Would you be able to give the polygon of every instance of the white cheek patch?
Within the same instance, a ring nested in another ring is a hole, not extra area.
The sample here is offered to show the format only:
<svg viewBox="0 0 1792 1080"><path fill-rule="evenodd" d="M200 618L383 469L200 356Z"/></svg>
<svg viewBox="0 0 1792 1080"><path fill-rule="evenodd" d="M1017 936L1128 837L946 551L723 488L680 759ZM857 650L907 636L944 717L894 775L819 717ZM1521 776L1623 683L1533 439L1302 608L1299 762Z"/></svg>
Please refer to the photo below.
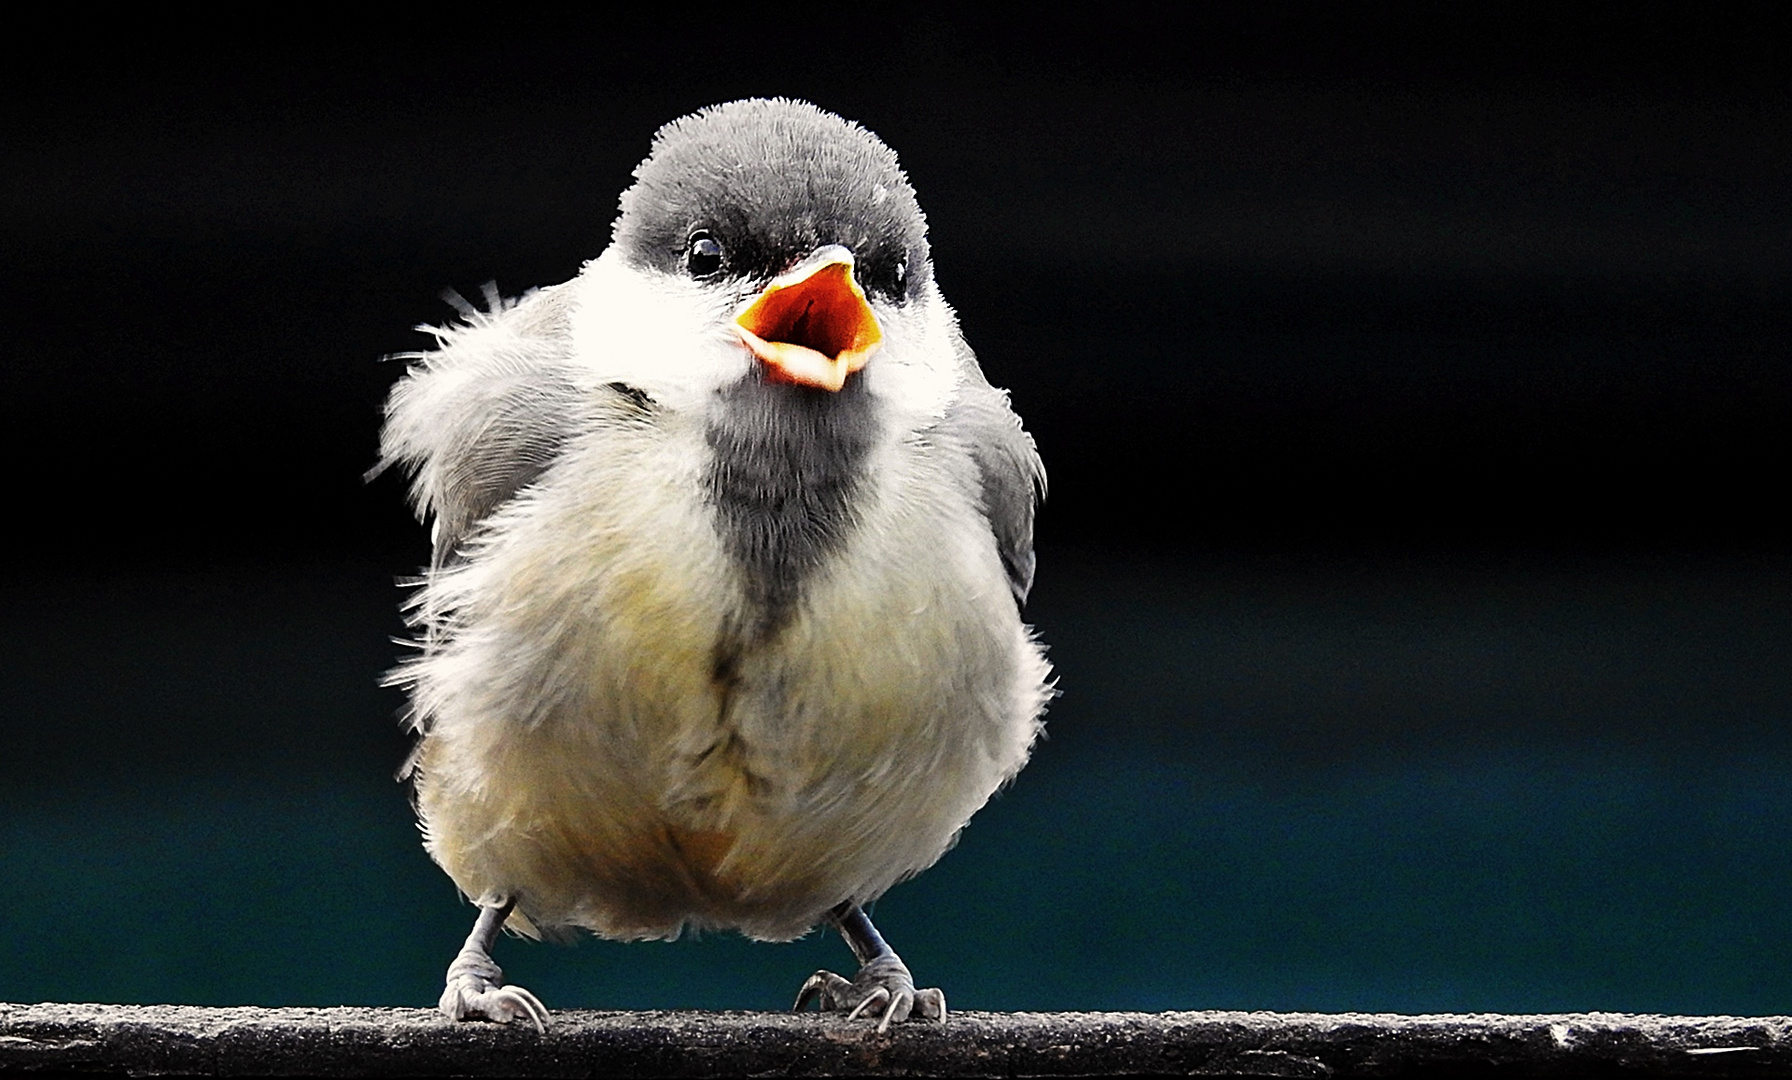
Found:
<svg viewBox="0 0 1792 1080"><path fill-rule="evenodd" d="M680 410L701 408L715 389L742 377L756 361L732 331L730 316L737 298L688 280L629 267L613 247L587 265L574 284L578 300L570 322L574 357L600 382L622 382L644 391L665 407Z"/></svg>
<svg viewBox="0 0 1792 1080"><path fill-rule="evenodd" d="M874 310L884 329L884 346L869 362L863 373L873 394L887 402L902 419L899 426L925 426L922 422L941 419L957 391L961 374L956 349L954 313L931 284L920 300L899 309L878 304Z"/></svg>

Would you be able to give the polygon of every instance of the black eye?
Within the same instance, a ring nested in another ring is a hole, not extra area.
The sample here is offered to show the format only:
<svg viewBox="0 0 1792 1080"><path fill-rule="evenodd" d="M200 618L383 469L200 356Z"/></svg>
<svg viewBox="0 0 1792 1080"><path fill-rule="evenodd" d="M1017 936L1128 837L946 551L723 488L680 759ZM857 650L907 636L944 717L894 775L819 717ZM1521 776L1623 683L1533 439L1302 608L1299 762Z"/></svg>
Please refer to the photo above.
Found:
<svg viewBox="0 0 1792 1080"><path fill-rule="evenodd" d="M699 231L692 234L687 244L687 269L695 277L706 277L714 274L722 268L723 260L723 249L708 231Z"/></svg>
<svg viewBox="0 0 1792 1080"><path fill-rule="evenodd" d="M906 258L896 264L894 272L894 278L896 287L899 292L905 288L908 268Z"/></svg>

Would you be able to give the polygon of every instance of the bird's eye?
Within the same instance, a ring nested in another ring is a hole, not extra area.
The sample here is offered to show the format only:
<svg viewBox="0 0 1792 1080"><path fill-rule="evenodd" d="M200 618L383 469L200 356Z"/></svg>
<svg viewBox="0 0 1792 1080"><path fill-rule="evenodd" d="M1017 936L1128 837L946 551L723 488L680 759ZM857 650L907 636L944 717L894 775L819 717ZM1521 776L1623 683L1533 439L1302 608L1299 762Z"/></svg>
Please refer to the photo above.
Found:
<svg viewBox="0 0 1792 1080"><path fill-rule="evenodd" d="M687 245L687 269L695 277L706 277L716 273L721 269L723 261L723 249L717 240L707 231L699 231L692 234Z"/></svg>
<svg viewBox="0 0 1792 1080"><path fill-rule="evenodd" d="M896 264L894 271L894 277L897 290L900 291L905 288L906 284L908 268L907 260L905 259Z"/></svg>

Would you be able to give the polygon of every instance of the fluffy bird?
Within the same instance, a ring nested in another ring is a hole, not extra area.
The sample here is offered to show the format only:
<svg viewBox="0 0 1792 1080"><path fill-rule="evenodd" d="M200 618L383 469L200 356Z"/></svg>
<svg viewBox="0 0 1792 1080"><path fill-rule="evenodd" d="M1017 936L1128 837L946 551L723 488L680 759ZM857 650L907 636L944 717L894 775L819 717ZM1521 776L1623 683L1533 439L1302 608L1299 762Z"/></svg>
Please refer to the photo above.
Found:
<svg viewBox="0 0 1792 1080"><path fill-rule="evenodd" d="M706 109L662 127L622 199L609 246L571 281L472 309L412 361L386 401L381 464L407 470L418 515L432 525L434 559L412 602L420 649L393 677L408 688L417 743L409 768L427 850L480 911L439 1003L449 1018L545 1024L548 1012L527 989L506 984L490 953L501 926L535 937L583 928L610 939L672 939L685 929L736 929L758 940L790 940L826 921L837 928L861 965L853 979L817 971L796 1000L878 1023L945 1016L943 993L921 988L865 915L865 904L938 860L973 814L1026 763L1050 692L1043 651L1019 613L1034 576L1033 519L1044 471L1005 393L989 385L935 282L923 214L894 153L868 130L801 101L745 100Z"/></svg>

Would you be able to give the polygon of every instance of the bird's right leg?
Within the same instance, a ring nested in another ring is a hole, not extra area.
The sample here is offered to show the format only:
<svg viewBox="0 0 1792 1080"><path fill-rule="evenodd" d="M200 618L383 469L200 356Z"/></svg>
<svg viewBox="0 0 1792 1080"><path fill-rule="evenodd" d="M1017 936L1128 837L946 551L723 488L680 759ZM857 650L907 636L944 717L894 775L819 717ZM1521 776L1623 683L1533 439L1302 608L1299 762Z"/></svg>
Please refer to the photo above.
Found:
<svg viewBox="0 0 1792 1080"><path fill-rule="evenodd" d="M518 1020L527 1020L544 1033L549 1012L532 993L522 987L502 984L502 971L489 955L504 922L515 907L515 898L506 898L496 902L482 903L474 926L463 947L448 969L445 988L438 1007L450 1020L459 1021L478 1019L507 1023Z"/></svg>

